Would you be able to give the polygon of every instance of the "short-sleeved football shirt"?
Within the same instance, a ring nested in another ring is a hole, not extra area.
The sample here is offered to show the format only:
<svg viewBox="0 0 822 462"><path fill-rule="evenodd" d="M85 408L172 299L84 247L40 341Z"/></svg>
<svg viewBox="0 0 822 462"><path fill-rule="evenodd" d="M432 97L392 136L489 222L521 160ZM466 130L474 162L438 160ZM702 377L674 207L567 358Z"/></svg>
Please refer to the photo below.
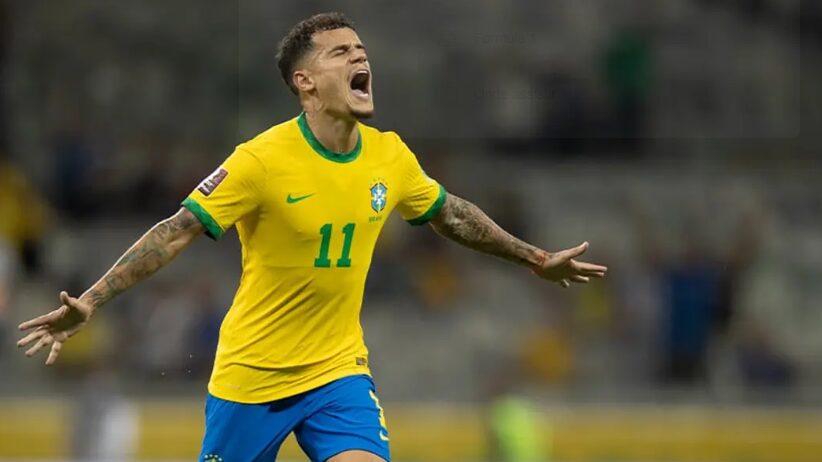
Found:
<svg viewBox="0 0 822 462"><path fill-rule="evenodd" d="M242 277L232 305L223 322L208 392L222 399L247 403L261 403L295 395L349 375L369 373L366 347L359 319L365 281L377 239L389 214L396 207L403 218L413 224L424 224L437 214L445 200L445 189L425 174L413 153L396 134L358 124L359 138L355 149L348 153L333 153L324 148L312 133L303 115L275 126L238 147L213 174L204 180L182 203L202 221L210 237L217 239L233 226L237 228L242 247Z"/></svg>

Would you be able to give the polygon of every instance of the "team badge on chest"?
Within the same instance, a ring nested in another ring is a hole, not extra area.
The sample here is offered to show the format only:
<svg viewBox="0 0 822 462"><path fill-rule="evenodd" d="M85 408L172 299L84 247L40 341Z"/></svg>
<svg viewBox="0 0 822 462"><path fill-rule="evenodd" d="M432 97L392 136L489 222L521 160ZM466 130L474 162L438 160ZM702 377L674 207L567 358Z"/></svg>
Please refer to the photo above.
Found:
<svg viewBox="0 0 822 462"><path fill-rule="evenodd" d="M378 182L370 187L371 197L371 206L374 211L378 213L380 212L385 208L387 199L387 188L382 182Z"/></svg>

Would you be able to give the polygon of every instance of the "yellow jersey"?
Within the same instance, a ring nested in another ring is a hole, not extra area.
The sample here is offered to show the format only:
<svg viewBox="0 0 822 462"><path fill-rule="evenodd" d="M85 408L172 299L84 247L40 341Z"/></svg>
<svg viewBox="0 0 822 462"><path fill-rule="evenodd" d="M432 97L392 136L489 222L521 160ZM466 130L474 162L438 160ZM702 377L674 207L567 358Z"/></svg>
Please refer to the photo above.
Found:
<svg viewBox="0 0 822 462"><path fill-rule="evenodd" d="M397 134L358 124L359 138L353 152L337 154L326 150L311 132L304 114L275 126L238 147L213 174L207 178L181 203L205 225L207 235L218 240L231 226L236 226L242 248L242 275L234 300L221 326L215 362L208 389L216 397L242 403L261 403L293 396L352 374L369 374L368 356L359 319L366 277L376 242L389 213L396 207L403 218L414 224L424 224L437 214L445 199L445 189L425 174L414 155Z"/></svg>

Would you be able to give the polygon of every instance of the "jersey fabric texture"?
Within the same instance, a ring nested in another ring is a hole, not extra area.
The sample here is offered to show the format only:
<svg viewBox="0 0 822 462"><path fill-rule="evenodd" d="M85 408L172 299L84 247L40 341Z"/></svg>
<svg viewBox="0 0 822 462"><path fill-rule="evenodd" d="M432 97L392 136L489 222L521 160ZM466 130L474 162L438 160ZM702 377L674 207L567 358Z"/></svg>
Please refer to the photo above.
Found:
<svg viewBox="0 0 822 462"><path fill-rule="evenodd" d="M290 432L294 432L297 442L312 462L323 462L342 452L350 450L364 450L377 455L390 462L389 435L372 379L366 375L357 375L337 380L311 391L269 403L247 404L228 401L209 395L206 402L206 430L199 462L234 462L275 461L281 445Z"/></svg>
<svg viewBox="0 0 822 462"><path fill-rule="evenodd" d="M203 223L209 236L217 240L234 225L242 245L242 274L238 290L221 327L214 367L208 389L213 396L240 403L264 403L296 395L346 376L369 373L368 356L359 319L365 281L379 233L394 207L411 224L424 224L437 214L446 197L445 189L425 174L413 153L396 134L358 124L359 137L355 149L348 153L336 154L325 149L311 131L304 114L273 127L248 142L239 145L231 156L184 200L183 204Z"/></svg>

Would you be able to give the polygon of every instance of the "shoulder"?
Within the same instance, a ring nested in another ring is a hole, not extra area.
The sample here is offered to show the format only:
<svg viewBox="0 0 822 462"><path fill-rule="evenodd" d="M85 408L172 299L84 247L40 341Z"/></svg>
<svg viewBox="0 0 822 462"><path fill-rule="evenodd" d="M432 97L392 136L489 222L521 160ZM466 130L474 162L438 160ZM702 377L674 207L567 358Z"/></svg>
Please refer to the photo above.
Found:
<svg viewBox="0 0 822 462"><path fill-rule="evenodd" d="M389 154L397 158L404 158L409 155L413 155L410 150L400 136L395 131L382 131L376 128L361 123L360 128L364 143L376 148L382 153Z"/></svg>
<svg viewBox="0 0 822 462"><path fill-rule="evenodd" d="M360 123L359 125L361 133L365 141L369 141L384 144L395 144L402 141L399 136L395 131L383 131L375 127Z"/></svg>
<svg viewBox="0 0 822 462"><path fill-rule="evenodd" d="M282 162L284 157L293 151L294 144L298 142L300 138L299 130L296 117L276 125L275 125L236 147L237 151L242 151L248 153L266 167L270 166L274 163Z"/></svg>

